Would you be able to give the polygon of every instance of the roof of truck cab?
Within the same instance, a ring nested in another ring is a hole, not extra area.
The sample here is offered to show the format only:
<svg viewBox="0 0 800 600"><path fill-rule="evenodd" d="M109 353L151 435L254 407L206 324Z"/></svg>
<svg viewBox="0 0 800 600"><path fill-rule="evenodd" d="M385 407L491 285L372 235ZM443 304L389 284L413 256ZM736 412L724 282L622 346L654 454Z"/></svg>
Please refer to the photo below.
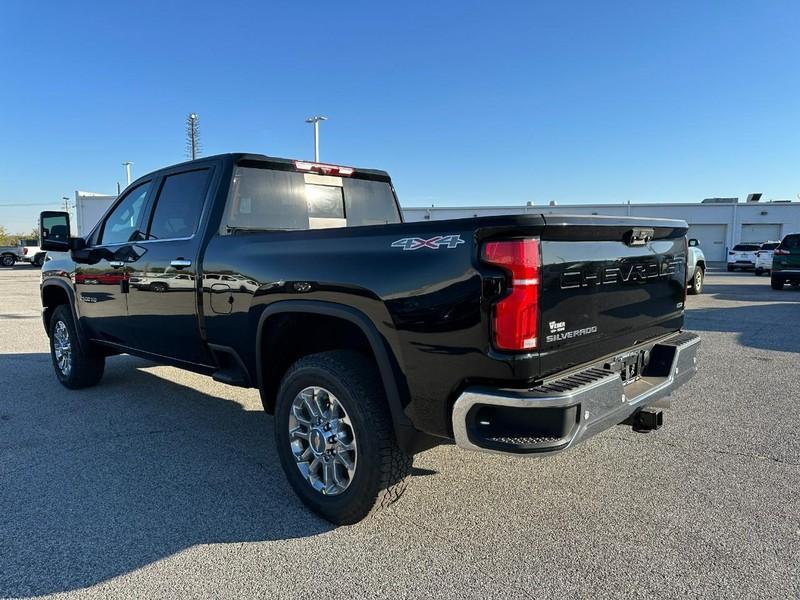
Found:
<svg viewBox="0 0 800 600"><path fill-rule="evenodd" d="M268 156L263 154L237 152L239 153L227 153L200 157L194 160L186 161L182 163L166 166L153 172L191 165L213 160L233 161L235 164L246 163L265 163L270 164L284 170L288 169L295 170L295 163L299 161L302 162L315 162L302 159L294 159ZM389 173L383 170L371 169L363 168L351 165L337 165L340 166L346 166L354 168L357 174L389 179ZM323 164L337 164L335 163L320 163Z"/></svg>

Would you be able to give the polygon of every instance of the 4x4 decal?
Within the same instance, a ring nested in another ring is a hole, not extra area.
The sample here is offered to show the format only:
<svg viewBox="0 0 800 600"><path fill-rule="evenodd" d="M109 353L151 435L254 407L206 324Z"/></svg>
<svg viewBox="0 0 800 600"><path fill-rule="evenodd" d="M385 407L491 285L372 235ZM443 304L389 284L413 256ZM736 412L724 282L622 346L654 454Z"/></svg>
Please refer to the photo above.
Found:
<svg viewBox="0 0 800 600"><path fill-rule="evenodd" d="M403 238L392 243L390 247L395 247L402 248L404 251L409 250L417 250L423 248L438 249L444 247L452 249L466 242L457 234L453 235L437 236L428 239L418 238Z"/></svg>

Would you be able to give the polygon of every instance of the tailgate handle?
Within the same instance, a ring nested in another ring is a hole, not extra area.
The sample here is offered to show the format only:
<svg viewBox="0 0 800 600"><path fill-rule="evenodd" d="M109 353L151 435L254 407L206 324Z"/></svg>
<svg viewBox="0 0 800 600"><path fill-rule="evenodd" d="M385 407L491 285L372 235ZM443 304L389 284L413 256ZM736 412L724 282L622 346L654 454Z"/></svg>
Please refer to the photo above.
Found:
<svg viewBox="0 0 800 600"><path fill-rule="evenodd" d="M626 245L631 246L645 246L654 236L654 230L651 228L634 228L625 233L624 238Z"/></svg>

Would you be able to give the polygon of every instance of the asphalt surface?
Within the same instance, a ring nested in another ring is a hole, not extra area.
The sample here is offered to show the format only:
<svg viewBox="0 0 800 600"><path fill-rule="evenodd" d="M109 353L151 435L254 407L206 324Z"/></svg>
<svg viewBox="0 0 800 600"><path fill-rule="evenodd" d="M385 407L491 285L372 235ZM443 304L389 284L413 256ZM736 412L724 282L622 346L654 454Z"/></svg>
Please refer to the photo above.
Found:
<svg viewBox="0 0 800 600"><path fill-rule="evenodd" d="M111 358L100 386L72 393L55 382L38 306L38 272L28 267L0 270L0 597L58 594L85 597L410 597L607 598L697 597L800 598L800 427L800 289L770 290L767 278L721 272L709 275L704 296L688 298L688 327L703 336L698 375L675 395L661 431L641 435L619 426L564 454L546 459L523 459L468 453L447 445L418 455L409 491L388 512L353 527L335 528L305 510L286 484L274 451L271 419L262 414L257 392L219 385L208 378L126 357Z"/></svg>

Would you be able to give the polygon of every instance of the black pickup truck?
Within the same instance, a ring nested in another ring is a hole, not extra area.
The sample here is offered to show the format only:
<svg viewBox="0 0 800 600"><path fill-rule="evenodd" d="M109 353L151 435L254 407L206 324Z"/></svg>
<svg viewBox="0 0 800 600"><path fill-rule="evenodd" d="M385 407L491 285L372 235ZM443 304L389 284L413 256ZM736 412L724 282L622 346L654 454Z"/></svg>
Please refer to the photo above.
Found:
<svg viewBox="0 0 800 600"><path fill-rule="evenodd" d="M453 442L464 449L519 455L547 455L566 449L596 433L622 422L642 431L660 427L663 413L654 404L694 375L699 337L682 331L686 293L687 224L683 221L587 216L519 215L404 223L389 176L386 172L244 154L229 154L195 160L146 175L128 186L87 238L71 238L67 213L41 213L42 248L52 253L43 269L41 287L44 326L49 336L56 376L70 390L95 385L102 377L106 356L126 353L205 374L227 384L258 388L266 412L273 414L278 457L293 488L307 505L334 523L352 523L401 496L414 454L439 444Z"/></svg>

